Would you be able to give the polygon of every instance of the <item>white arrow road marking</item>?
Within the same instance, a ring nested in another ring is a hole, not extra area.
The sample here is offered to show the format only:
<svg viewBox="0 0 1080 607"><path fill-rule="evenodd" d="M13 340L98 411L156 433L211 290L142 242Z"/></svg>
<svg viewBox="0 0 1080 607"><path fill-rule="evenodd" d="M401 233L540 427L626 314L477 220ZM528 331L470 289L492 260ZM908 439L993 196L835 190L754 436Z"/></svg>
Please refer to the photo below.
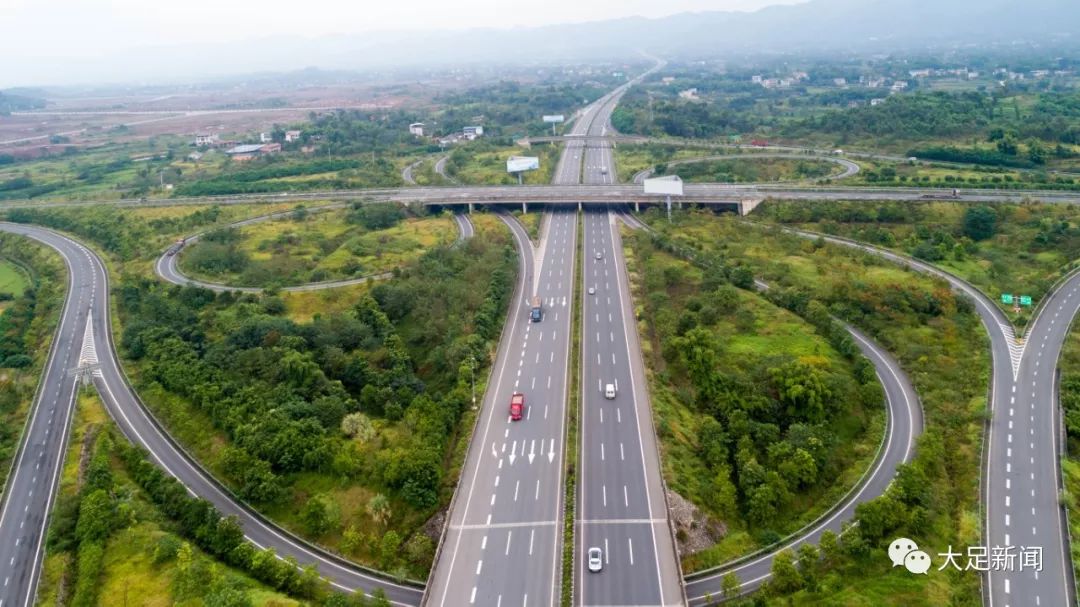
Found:
<svg viewBox="0 0 1080 607"><path fill-rule="evenodd" d="M552 463L555 456L554 443L555 445L555 439L553 438L551 442L550 450L548 454L549 463Z"/></svg>
<svg viewBox="0 0 1080 607"><path fill-rule="evenodd" d="M535 440L532 440L531 443L530 447L530 451L528 455L530 465L533 461L535 456Z"/></svg>

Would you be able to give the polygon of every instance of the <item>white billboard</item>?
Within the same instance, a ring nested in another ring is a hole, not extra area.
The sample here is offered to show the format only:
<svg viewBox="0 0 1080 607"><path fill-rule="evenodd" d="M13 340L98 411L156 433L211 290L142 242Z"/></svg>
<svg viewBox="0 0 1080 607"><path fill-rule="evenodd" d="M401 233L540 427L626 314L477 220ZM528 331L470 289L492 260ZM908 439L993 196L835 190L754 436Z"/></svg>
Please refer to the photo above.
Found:
<svg viewBox="0 0 1080 607"><path fill-rule="evenodd" d="M683 196L683 183L677 174L663 177L644 179L644 194L650 194Z"/></svg>
<svg viewBox="0 0 1080 607"><path fill-rule="evenodd" d="M543 115L543 122L548 123L563 123L565 118L564 115Z"/></svg>
<svg viewBox="0 0 1080 607"><path fill-rule="evenodd" d="M515 173L539 169L539 157L512 156L507 159L506 165L508 173Z"/></svg>

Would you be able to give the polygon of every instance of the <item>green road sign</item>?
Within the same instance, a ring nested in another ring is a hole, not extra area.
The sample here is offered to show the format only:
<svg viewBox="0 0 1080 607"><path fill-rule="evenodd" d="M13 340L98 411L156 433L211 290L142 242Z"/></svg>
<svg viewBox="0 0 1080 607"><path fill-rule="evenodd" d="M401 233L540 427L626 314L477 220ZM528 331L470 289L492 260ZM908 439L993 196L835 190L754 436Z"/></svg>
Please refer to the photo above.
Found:
<svg viewBox="0 0 1080 607"><path fill-rule="evenodd" d="M1011 294L1006 293L1001 295L1001 300L1003 304L1012 304L1014 300L1014 298L1012 294Z"/></svg>
<svg viewBox="0 0 1080 607"><path fill-rule="evenodd" d="M1019 296L1020 305L1025 306L1032 306L1032 300L1030 296L1024 295Z"/></svg>

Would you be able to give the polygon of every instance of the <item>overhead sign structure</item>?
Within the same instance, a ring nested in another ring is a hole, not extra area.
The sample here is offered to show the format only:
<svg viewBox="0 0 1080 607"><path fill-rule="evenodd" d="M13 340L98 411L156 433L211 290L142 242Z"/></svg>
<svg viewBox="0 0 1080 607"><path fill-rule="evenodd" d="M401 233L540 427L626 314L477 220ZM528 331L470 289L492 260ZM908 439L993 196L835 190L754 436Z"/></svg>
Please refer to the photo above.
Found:
<svg viewBox="0 0 1080 607"><path fill-rule="evenodd" d="M663 177L644 179L644 193L672 196L683 196L683 183L681 179L677 174Z"/></svg>

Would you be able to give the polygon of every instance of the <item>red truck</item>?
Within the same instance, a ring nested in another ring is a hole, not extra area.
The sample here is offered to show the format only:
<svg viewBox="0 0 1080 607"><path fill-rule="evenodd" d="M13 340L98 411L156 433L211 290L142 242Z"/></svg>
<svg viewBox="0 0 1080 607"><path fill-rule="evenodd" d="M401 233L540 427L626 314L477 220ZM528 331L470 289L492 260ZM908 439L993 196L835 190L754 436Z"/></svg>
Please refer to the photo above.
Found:
<svg viewBox="0 0 1080 607"><path fill-rule="evenodd" d="M758 147L765 147L769 145L767 140L759 139L755 139L751 141L751 145Z"/></svg>
<svg viewBox="0 0 1080 607"><path fill-rule="evenodd" d="M525 411L525 403L524 394L515 391L512 396L509 411L511 420L516 421L521 420Z"/></svg>

